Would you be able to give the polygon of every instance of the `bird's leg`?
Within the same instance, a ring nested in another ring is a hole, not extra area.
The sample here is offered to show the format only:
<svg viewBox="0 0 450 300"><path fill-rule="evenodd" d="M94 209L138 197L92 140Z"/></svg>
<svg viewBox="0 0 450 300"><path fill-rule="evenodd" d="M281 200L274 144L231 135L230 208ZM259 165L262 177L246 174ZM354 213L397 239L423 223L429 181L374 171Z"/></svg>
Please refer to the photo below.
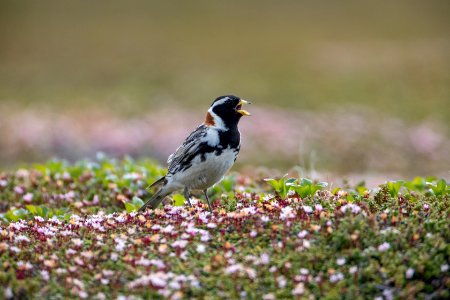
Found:
<svg viewBox="0 0 450 300"><path fill-rule="evenodd" d="M185 185L184 192L184 196L188 203L191 208L192 206L192 205L190 201L190 192L188 187L186 186Z"/></svg>
<svg viewBox="0 0 450 300"><path fill-rule="evenodd" d="M209 198L207 194L207 189L203 190L203 192L207 201L209 209L209 210L212 214L212 209L211 204Z"/></svg>

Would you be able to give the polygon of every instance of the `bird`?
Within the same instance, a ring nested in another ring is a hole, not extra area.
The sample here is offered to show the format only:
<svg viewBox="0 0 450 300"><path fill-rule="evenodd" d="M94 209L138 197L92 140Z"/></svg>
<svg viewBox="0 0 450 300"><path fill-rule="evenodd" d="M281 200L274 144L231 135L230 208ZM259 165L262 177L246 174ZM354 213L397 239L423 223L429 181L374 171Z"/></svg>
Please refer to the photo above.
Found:
<svg viewBox="0 0 450 300"><path fill-rule="evenodd" d="M241 117L252 115L241 107L245 104L251 104L250 102L233 95L225 95L216 98L207 111L205 121L194 130L168 159L168 170L167 174L152 184L149 188L159 187L158 191L137 211L142 212L149 206L154 210L162 202L165 197L176 191L183 190L184 196L190 207L192 207L190 199L192 190L201 190L205 196L210 213L213 211L207 193L208 188L221 181L223 177L236 161L240 148L240 133L237 127Z"/></svg>

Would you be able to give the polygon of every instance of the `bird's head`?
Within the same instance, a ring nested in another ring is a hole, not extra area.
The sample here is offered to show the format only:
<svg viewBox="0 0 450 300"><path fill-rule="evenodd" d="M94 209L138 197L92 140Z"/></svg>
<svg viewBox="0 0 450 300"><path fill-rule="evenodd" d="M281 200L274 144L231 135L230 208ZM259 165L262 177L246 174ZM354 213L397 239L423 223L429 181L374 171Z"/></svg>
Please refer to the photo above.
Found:
<svg viewBox="0 0 450 300"><path fill-rule="evenodd" d="M251 103L236 96L230 95L222 96L215 99L208 111L206 118L205 124L207 125L225 128L230 128L236 126L242 116L250 116L250 113L241 107L245 104L249 104Z"/></svg>

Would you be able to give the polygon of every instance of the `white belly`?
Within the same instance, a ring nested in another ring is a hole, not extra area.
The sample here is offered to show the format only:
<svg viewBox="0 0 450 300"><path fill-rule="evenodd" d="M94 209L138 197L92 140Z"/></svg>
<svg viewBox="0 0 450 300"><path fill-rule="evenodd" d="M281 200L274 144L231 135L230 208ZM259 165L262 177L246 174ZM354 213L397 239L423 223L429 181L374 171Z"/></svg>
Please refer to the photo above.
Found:
<svg viewBox="0 0 450 300"><path fill-rule="evenodd" d="M192 166L183 172L179 173L173 175L173 182L181 185L186 186L190 189L199 190L204 190L219 182L234 163L237 152L227 148L222 152L220 156L216 156L215 153L208 153L205 160L202 162L200 156L195 158L192 164Z"/></svg>

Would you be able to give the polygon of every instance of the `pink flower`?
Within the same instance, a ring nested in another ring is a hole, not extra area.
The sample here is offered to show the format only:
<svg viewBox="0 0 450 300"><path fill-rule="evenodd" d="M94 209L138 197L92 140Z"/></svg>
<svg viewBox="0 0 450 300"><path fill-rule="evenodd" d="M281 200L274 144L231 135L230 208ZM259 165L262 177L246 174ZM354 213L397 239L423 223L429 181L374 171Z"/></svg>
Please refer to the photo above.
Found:
<svg viewBox="0 0 450 300"><path fill-rule="evenodd" d="M23 198L24 201L29 203L32 202L33 198L33 194L32 193L28 193L24 195Z"/></svg>

